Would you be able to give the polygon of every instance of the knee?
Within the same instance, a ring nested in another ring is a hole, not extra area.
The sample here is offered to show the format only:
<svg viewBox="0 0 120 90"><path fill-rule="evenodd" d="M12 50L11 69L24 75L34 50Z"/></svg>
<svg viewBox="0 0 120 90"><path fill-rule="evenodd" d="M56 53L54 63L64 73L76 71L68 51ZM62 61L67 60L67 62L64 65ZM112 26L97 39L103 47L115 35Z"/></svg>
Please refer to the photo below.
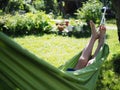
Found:
<svg viewBox="0 0 120 90"><path fill-rule="evenodd" d="M81 57L80 56L79 61L87 62L89 60L87 58Z"/></svg>
<svg viewBox="0 0 120 90"><path fill-rule="evenodd" d="M88 63L88 59L84 58L85 57L80 57L78 61L80 63L86 65Z"/></svg>
<svg viewBox="0 0 120 90"><path fill-rule="evenodd" d="M85 67L86 67L86 66L88 62L88 60L83 57L80 57L76 66L75 69L81 69Z"/></svg>

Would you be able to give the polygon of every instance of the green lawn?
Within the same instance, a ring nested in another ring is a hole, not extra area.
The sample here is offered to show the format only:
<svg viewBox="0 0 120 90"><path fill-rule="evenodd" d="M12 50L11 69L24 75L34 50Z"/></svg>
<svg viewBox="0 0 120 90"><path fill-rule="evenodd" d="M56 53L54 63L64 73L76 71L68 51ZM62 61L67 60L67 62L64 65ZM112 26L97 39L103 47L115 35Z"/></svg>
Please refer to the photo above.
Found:
<svg viewBox="0 0 120 90"><path fill-rule="evenodd" d="M27 49L31 52L35 54L37 56L43 59L57 67L64 63L65 62L69 59L71 58L80 51L82 50L89 40L89 38L83 38L67 37L60 36L53 34L49 34L51 35L36 36L32 35L23 37L14 38L15 41L17 42L23 47ZM110 48L110 54L108 58L111 58L111 55L115 53L120 52L120 46L117 39L118 38L117 35L117 31L115 30L109 30L107 31L107 35L106 44L107 42ZM96 47L96 44L95 45Z"/></svg>
<svg viewBox="0 0 120 90"><path fill-rule="evenodd" d="M22 46L39 57L43 59L57 67L62 64L79 52L86 44L88 40L88 38L77 39L73 37L65 37L52 34L51 35L37 36L27 36L19 38L15 38L15 41L19 43Z"/></svg>

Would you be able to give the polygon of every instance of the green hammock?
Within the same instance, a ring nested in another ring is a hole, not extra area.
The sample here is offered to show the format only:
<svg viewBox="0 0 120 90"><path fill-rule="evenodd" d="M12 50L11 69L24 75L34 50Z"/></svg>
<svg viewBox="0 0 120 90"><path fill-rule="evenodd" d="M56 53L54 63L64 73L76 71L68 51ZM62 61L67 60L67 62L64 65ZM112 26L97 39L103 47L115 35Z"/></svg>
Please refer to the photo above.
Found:
<svg viewBox="0 0 120 90"><path fill-rule="evenodd" d="M74 71L66 71L67 68L73 68L76 64L81 54L81 52L79 53L70 60L63 65L58 68L57 68L53 66L41 59L32 54L28 51L23 48L8 37L2 33L0 31L0 90L94 90L101 66L102 66L102 64L107 57L109 53L109 49L107 44L104 44L97 56L94 63L80 70ZM4 89L8 87L10 88L8 89Z"/></svg>

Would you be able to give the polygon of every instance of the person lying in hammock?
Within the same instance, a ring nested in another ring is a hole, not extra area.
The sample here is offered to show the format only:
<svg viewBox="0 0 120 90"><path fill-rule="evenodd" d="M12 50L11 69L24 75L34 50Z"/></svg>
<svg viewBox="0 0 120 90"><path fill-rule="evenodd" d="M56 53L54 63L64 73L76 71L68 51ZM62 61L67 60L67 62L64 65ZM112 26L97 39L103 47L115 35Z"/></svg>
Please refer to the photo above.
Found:
<svg viewBox="0 0 120 90"><path fill-rule="evenodd" d="M96 29L95 25L93 21L90 21L91 33L91 37L89 42L85 48L84 49L79 59L77 64L74 69L75 70L81 69L91 64L92 64L95 59L94 59L98 53L101 47L104 43L104 39L106 31L106 27L104 25L100 25L98 30L100 31L98 32L97 33ZM97 39L98 41L98 45L91 59L90 60L88 59L92 56L91 55L94 44Z"/></svg>

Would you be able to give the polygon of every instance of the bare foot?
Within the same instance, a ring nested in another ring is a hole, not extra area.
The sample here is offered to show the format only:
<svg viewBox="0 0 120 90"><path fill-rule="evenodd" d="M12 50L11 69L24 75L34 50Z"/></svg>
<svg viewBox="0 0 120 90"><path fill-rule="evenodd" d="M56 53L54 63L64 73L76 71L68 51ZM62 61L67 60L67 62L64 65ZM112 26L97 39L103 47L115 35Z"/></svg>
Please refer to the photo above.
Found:
<svg viewBox="0 0 120 90"><path fill-rule="evenodd" d="M105 35L106 31L106 27L103 25L101 25L99 29L100 33L101 36Z"/></svg>
<svg viewBox="0 0 120 90"><path fill-rule="evenodd" d="M91 36L96 39L98 39L99 35L97 31L96 32L96 28L94 23L91 19L90 23L91 31Z"/></svg>
<svg viewBox="0 0 120 90"><path fill-rule="evenodd" d="M106 31L106 27L103 25L102 24L99 28L100 33L99 36L99 43L103 43L105 38Z"/></svg>

